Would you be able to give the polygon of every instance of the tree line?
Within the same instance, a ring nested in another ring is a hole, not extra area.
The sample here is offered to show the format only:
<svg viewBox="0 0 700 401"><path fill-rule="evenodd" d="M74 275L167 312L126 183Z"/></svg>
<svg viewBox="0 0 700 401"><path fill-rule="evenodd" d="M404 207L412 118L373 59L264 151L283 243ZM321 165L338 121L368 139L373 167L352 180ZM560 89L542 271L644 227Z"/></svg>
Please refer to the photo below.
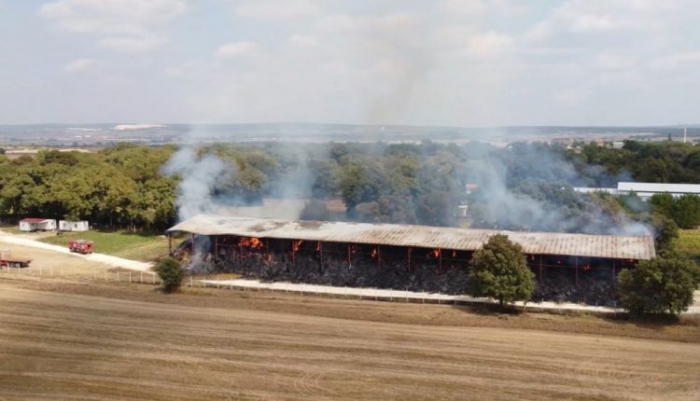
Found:
<svg viewBox="0 0 700 401"><path fill-rule="evenodd" d="M540 143L516 143L503 148L477 142L457 145L424 141L416 144L358 143L296 144L292 143L242 144L218 144L199 147L199 156L215 155L230 166L235 173L211 189L212 195L232 204L258 204L266 197L311 199L301 218L453 226L464 224L459 218L459 205L468 205L468 220L471 227L541 231L582 232L604 232L607 227L635 222L653 225L659 234L672 233L672 224L687 227L698 225L699 214L697 197L670 198L663 195L646 204L634 196L614 197L603 194L583 194L573 191L574 186L613 186L622 177L641 181L700 182L700 147L687 144L626 142L622 150L585 144L578 149ZM173 146L150 147L123 144L92 153L41 151L33 157L23 156L14 160L0 154L0 213L8 219L34 216L89 221L95 226L141 230L162 230L175 222L177 214L177 187L180 177L163 175L163 166L177 149ZM340 197L348 209L341 213L326 209L324 200Z"/></svg>

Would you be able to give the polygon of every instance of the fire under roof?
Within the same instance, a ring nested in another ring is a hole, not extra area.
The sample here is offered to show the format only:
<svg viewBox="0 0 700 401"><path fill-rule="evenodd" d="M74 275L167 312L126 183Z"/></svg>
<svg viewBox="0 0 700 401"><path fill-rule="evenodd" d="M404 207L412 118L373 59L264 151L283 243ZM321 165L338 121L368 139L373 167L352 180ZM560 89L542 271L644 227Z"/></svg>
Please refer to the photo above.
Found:
<svg viewBox="0 0 700 401"><path fill-rule="evenodd" d="M379 245L472 251L479 249L494 234L505 234L513 241L521 245L526 254L547 255L560 255L603 258L644 260L652 258L656 255L652 236L627 236L505 231L408 225L284 220L210 215L197 215L170 228L167 232L184 232L202 235L228 235L248 237Z"/></svg>

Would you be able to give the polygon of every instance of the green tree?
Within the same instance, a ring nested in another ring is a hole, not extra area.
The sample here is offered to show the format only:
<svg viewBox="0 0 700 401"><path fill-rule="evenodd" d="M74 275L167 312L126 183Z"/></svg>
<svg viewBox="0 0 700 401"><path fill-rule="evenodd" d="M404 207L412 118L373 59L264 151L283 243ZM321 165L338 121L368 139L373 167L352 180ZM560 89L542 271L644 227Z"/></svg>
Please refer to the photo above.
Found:
<svg viewBox="0 0 700 401"><path fill-rule="evenodd" d="M501 306L516 301L527 301L531 298L534 288L533 275L527 265L525 256L520 245L510 241L506 235L493 235L483 247L475 252L470 265L469 281L470 285L469 291L472 296L479 297L490 297L496 299Z"/></svg>
<svg viewBox="0 0 700 401"><path fill-rule="evenodd" d="M673 196L669 193L654 194L649 200L649 204L650 204L653 212L658 213L670 218L673 218L673 213L675 202Z"/></svg>
<svg viewBox="0 0 700 401"><path fill-rule="evenodd" d="M646 220L651 223L654 229L654 237L656 250L658 254L664 254L673 251L675 242L679 235L679 227L672 218L659 214L654 214Z"/></svg>
<svg viewBox="0 0 700 401"><path fill-rule="evenodd" d="M699 283L693 262L675 257L664 258L660 257L649 260L642 261L633 269L626 269L619 273L618 291L622 307L626 309L631 315L636 316L655 314L666 314L677 315L686 310L693 302L693 294Z"/></svg>
<svg viewBox="0 0 700 401"><path fill-rule="evenodd" d="M687 229L692 229L700 225L700 197L693 194L687 194L676 199L673 209L673 218L680 228Z"/></svg>
<svg viewBox="0 0 700 401"><path fill-rule="evenodd" d="M185 274L184 270L181 265L177 260L170 258L162 258L156 266L155 269L162 282L162 287L165 293L172 293L177 291L180 287Z"/></svg>

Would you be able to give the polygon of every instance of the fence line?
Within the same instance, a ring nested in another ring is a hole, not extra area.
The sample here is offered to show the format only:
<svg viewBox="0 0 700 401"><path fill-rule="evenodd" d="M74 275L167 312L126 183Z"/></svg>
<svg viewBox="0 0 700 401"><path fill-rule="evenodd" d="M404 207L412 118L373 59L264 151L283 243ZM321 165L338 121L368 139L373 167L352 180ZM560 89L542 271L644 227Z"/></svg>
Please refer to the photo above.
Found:
<svg viewBox="0 0 700 401"><path fill-rule="evenodd" d="M39 268L30 266L22 268L16 267L4 267L0 268L0 277L5 275L20 276L26 276L40 278L66 278L110 282L121 282L135 284L141 284L160 285L161 281L156 273L123 269L116 269L113 271L93 268L91 273L79 272L71 271L71 269L50 267L47 269L42 266L38 267Z"/></svg>
<svg viewBox="0 0 700 401"><path fill-rule="evenodd" d="M415 303L460 304L466 305L492 303L488 300L466 296L416 292L387 289L343 287L337 287L307 284L297 284L281 282L273 283L266 283L253 280L238 279L230 280L221 280L195 279L191 275L183 281L183 287L190 288L213 288L244 291L259 291L282 292L302 295L310 295L351 299L370 299L380 301ZM99 269L93 268L91 277L82 272L79 273L64 269L50 267L46 270L42 267L33 267L24 268L8 267L0 267L0 275L27 276L41 278L64 278L133 284L161 285L161 281L156 273L123 269L113 271L105 270L103 274L98 274ZM606 314L621 312L619 308L572 304L559 304L548 302L541 303L528 303L527 308L531 310L545 310L563 313L572 312L584 312ZM700 314L700 307L692 306L685 314ZM515 305L522 306L522 302Z"/></svg>
<svg viewBox="0 0 700 401"><path fill-rule="evenodd" d="M388 289L341 287L324 286L308 284L278 283L265 283L254 280L237 279L233 280L221 280L195 279L190 276L183 281L183 287L190 288L212 288L245 291L257 291L282 292L302 295L312 295L338 298L411 303L458 304L466 305L491 303L487 300L474 298L467 296L455 296L443 294L413 292ZM97 282L115 282L131 284L139 284L160 285L162 282L156 273L116 268L115 271L104 270L103 274L98 274L99 269L93 268L92 277L82 272L78 273L69 271L66 275L66 269L54 269L50 267L46 272L42 267L36 268L31 266L23 268L7 267L0 268L0 275L9 274L17 276L24 276L54 278L90 279ZM564 312L568 310L581 310L580 308L554 307L538 308L536 303L528 305L534 309L546 309ZM594 307L586 307L586 311L607 313L614 312L614 308Z"/></svg>

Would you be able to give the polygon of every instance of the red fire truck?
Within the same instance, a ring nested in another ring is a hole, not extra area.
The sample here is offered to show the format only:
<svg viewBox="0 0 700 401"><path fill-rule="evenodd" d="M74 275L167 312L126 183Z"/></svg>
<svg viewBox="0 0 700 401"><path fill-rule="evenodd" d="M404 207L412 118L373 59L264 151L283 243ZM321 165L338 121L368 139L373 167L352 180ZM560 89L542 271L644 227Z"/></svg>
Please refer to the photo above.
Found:
<svg viewBox="0 0 700 401"><path fill-rule="evenodd" d="M94 249L94 245L93 241L85 240L77 239L79 240L71 240L69 243L69 247L70 251L83 254L89 254L93 253Z"/></svg>

